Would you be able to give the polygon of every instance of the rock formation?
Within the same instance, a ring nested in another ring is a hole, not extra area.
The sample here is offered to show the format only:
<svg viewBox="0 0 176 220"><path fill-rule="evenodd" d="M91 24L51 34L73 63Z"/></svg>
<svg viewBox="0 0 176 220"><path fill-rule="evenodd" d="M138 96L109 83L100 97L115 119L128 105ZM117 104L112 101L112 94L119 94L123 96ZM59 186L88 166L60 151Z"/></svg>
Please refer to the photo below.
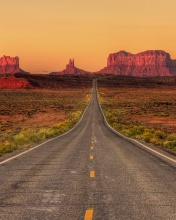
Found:
<svg viewBox="0 0 176 220"><path fill-rule="evenodd" d="M0 78L0 89L30 89L34 88L27 79L23 78L18 78L14 75L16 74L12 74L11 76L5 76L1 75ZM26 74L25 75L21 74L21 75L25 76Z"/></svg>
<svg viewBox="0 0 176 220"><path fill-rule="evenodd" d="M107 60L107 67L106 67L98 72L100 73L105 73L121 75L142 76L170 76L176 74L176 61L171 59L169 54L164 51L160 50L150 50L136 54L132 54L124 51L117 52L119 53L110 54Z"/></svg>
<svg viewBox="0 0 176 220"><path fill-rule="evenodd" d="M12 57L8 56L4 56L0 58L0 74L7 74L22 73L28 73L26 72L21 69L20 70L19 63L19 57Z"/></svg>
<svg viewBox="0 0 176 220"><path fill-rule="evenodd" d="M66 65L66 69L60 72L53 72L49 74L53 75L57 75L70 74L82 74L89 73L85 71L76 67L75 67L74 63L74 59L72 60L70 59L68 64Z"/></svg>

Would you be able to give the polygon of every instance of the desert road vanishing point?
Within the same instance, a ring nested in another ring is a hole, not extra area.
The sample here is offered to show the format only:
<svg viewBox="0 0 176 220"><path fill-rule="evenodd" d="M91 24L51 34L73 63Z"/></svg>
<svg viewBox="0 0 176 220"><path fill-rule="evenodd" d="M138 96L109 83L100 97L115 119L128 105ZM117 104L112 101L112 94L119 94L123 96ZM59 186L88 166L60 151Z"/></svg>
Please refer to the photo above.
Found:
<svg viewBox="0 0 176 220"><path fill-rule="evenodd" d="M0 220L63 220L126 220L176 220L176 176L175 159L160 155L145 148L136 143L121 136L110 130L106 124L97 100L96 86L94 81L92 99L81 120L70 132L46 142L18 156L0 163Z"/></svg>

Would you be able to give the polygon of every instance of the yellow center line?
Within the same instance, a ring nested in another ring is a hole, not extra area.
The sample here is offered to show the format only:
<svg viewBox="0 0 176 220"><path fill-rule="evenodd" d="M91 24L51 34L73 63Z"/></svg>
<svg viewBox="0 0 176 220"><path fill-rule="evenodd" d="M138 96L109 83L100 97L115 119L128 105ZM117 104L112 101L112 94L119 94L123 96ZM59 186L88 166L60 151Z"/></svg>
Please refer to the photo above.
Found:
<svg viewBox="0 0 176 220"><path fill-rule="evenodd" d="M87 209L85 215L84 220L92 220L93 218L93 209Z"/></svg>
<svg viewBox="0 0 176 220"><path fill-rule="evenodd" d="M95 177L95 171L90 171L90 176L91 178Z"/></svg>
<svg viewBox="0 0 176 220"><path fill-rule="evenodd" d="M93 158L93 155L90 155L90 159L93 160L94 156Z"/></svg>
<svg viewBox="0 0 176 220"><path fill-rule="evenodd" d="M92 151L94 148L94 146L91 146Z"/></svg>

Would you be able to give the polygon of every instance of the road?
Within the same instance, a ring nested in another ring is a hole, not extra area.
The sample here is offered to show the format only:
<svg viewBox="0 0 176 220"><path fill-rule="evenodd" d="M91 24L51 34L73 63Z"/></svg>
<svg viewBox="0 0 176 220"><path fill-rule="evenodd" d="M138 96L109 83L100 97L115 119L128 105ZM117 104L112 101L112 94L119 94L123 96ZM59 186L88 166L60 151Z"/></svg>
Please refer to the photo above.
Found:
<svg viewBox="0 0 176 220"><path fill-rule="evenodd" d="M94 88L91 102L86 110L82 119L76 127L68 133L43 144L28 152L19 156L0 163L0 220L7 220L78 220L145 220L176 220L176 168L173 161L171 163L163 158L159 157L145 149L117 135L106 126L97 101L96 90Z"/></svg>

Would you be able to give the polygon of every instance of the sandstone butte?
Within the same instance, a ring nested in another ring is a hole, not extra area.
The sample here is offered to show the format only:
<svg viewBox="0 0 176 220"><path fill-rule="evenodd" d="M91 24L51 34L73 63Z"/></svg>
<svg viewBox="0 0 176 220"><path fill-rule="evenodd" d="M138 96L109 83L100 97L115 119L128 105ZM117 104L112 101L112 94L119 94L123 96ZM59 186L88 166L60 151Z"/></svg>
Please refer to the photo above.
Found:
<svg viewBox="0 0 176 220"><path fill-rule="evenodd" d="M7 74L22 73L28 73L24 71L19 67L19 57L12 57L8 56L4 56L0 58L0 74Z"/></svg>
<svg viewBox="0 0 176 220"><path fill-rule="evenodd" d="M75 68L74 59L70 59L68 64L66 65L66 69L64 69L63 71L57 72L53 72L49 74L53 75L57 75L70 74L85 74L89 72L87 71L85 71L76 67Z"/></svg>
<svg viewBox="0 0 176 220"><path fill-rule="evenodd" d="M106 74L104 73L112 74L143 77L146 76L148 77L153 76L171 76L175 75L176 77L176 60L172 60L169 54L164 51L160 50L149 50L136 54L132 54L124 51L120 51L109 55L107 61L107 67L106 67L96 73Z"/></svg>
<svg viewBox="0 0 176 220"><path fill-rule="evenodd" d="M107 66L101 70L94 73L107 74L114 74L119 75L136 76L140 77L147 76L147 77L154 76L176 76L176 60L172 60L169 54L164 51L160 50L149 50L136 54L132 54L124 51L120 51L116 53L113 53L108 56L107 62ZM19 67L19 58L17 57L4 56L0 58L0 75L5 74L24 73L28 73L24 71ZM78 74L86 74L90 72L75 67L74 60L70 59L64 70L59 72L54 72L50 73L51 75Z"/></svg>
<svg viewBox="0 0 176 220"><path fill-rule="evenodd" d="M0 89L14 89L29 88L33 88L33 87L26 79L22 78L16 78L14 74L18 73L22 73L27 74L27 72L26 72L19 67L19 57L16 57L4 56L0 58Z"/></svg>

